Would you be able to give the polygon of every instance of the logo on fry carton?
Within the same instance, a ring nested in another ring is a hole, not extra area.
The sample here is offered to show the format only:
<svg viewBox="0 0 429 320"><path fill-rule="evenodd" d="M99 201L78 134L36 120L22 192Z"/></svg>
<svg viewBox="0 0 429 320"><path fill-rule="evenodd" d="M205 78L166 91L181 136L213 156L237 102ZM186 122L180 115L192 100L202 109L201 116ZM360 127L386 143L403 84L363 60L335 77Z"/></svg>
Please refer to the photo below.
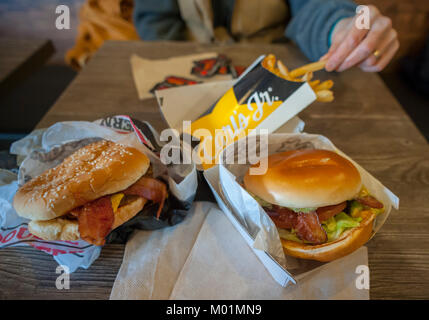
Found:
<svg viewBox="0 0 429 320"><path fill-rule="evenodd" d="M214 105L209 112L191 124L191 128L187 128L187 132L200 139L199 153L203 167L207 169L217 163L220 152L231 143L245 136L253 130L265 129L272 132L285 123L316 99L316 94L306 81L307 71L302 78L289 76L286 68L281 64L278 69L275 65L275 58L272 54L265 57L261 55L242 76Z"/></svg>

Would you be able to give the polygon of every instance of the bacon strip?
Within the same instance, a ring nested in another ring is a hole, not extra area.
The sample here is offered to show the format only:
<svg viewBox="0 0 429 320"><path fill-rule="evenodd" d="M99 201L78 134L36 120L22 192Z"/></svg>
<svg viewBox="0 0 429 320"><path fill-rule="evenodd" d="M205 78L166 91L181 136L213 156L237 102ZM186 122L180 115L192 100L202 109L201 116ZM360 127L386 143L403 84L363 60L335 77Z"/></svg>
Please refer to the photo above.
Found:
<svg viewBox="0 0 429 320"><path fill-rule="evenodd" d="M317 212L301 213L297 213L285 207L273 206L270 208L265 208L267 213L277 227L287 229L295 229L297 236L302 240L304 240L314 244L319 244L327 241L327 235L320 223L320 219ZM342 203L341 205L331 206L337 208L328 208L321 214L332 214L337 211L342 207Z"/></svg>
<svg viewBox="0 0 429 320"><path fill-rule="evenodd" d="M159 203L159 205L156 217L158 220L162 211L167 194L167 189L166 185L162 182L156 179L147 177L141 177L138 181L123 192L124 194L129 195L135 195L143 197L154 202L155 203Z"/></svg>
<svg viewBox="0 0 429 320"><path fill-rule="evenodd" d="M382 209L384 206L382 203L372 196L368 195L368 196L361 197L356 199L356 201L360 202L362 204L371 208Z"/></svg>
<svg viewBox="0 0 429 320"><path fill-rule="evenodd" d="M271 207L273 208L265 208L265 209L267 213L273 221L276 226L280 228L287 229L292 229L296 223L297 214L293 211L284 207L274 206Z"/></svg>
<svg viewBox="0 0 429 320"><path fill-rule="evenodd" d="M111 195L109 195L90 202L70 212L72 215L78 218L79 232L82 239L95 245L104 245L106 236L110 233L115 219L111 201ZM143 177L123 192L123 194L140 196L159 204L156 218L158 219L162 211L167 194L167 186L162 182L153 178Z"/></svg>
<svg viewBox="0 0 429 320"><path fill-rule="evenodd" d="M78 209L73 211L78 215L79 232L82 239L88 242L99 246L105 244L105 238L111 230L114 222L114 214L110 199L110 196L106 196L86 204Z"/></svg>
<svg viewBox="0 0 429 320"><path fill-rule="evenodd" d="M346 208L347 204L346 200L345 202L335 205L327 206L318 208L316 211L320 222L321 222L325 221L341 212Z"/></svg>
<svg viewBox="0 0 429 320"><path fill-rule="evenodd" d="M327 241L327 235L325 231L320 224L318 216L316 212L311 212L307 213L297 213L297 221L294 227L296 231L297 236L302 240L304 240L314 244L319 244L323 243Z"/></svg>

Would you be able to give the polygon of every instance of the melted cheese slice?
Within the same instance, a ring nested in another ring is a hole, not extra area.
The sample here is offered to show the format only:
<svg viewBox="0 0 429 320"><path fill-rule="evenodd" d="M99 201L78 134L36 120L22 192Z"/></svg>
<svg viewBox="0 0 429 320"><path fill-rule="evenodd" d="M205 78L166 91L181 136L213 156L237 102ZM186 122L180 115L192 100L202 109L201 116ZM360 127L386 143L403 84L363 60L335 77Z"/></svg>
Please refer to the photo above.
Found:
<svg viewBox="0 0 429 320"><path fill-rule="evenodd" d="M114 214L116 212L122 199L124 196L124 194L122 193L118 193L111 196L111 202Z"/></svg>

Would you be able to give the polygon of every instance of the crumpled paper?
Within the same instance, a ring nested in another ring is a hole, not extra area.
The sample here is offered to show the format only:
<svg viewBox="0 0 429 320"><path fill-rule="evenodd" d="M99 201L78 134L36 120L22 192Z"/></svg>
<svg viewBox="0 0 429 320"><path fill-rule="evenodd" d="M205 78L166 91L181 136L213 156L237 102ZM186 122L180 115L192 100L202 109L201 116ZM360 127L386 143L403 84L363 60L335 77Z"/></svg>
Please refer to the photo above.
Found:
<svg viewBox="0 0 429 320"><path fill-rule="evenodd" d="M153 97L153 94L149 92L156 84L164 80L168 76L177 76L200 81L203 80L190 73L194 62L195 61L215 57L219 54L215 52L211 52L207 53L197 54L176 57L172 57L167 59L146 59L134 54L131 56L130 60L133 76L139 99L144 99ZM232 79L232 75L229 74L225 75L216 75L212 77L203 79L205 82L228 80Z"/></svg>
<svg viewBox="0 0 429 320"><path fill-rule="evenodd" d="M22 245L29 245L52 255L59 264L67 266L72 273L79 267L88 268L98 256L102 247L90 244L82 240L76 241L45 241L30 234L27 228L28 220L17 215L12 205L14 196L19 186L48 169L60 164L65 158L81 147L101 139L109 140L136 148L147 155L151 159L154 177L162 177L168 182L170 189L169 203L166 209L170 213L174 210L182 210L181 219L160 219L157 224L146 224L151 230L181 222L190 206L196 193L197 183L197 173L194 165L179 165L166 167L157 156L159 146L159 138L150 126L142 123L137 127L136 122L126 116L115 116L93 122L79 121L59 122L45 130L38 130L26 137L14 143L11 148L11 152L20 156L20 166L18 176L3 170L0 175L0 248ZM114 239L121 239L125 241L126 236L118 236L119 232L130 234L130 222L139 218L144 210L128 221L126 230L121 227L113 230L107 239L112 238L112 234L118 235ZM176 204L171 202L174 197ZM163 211L163 217L168 213Z"/></svg>

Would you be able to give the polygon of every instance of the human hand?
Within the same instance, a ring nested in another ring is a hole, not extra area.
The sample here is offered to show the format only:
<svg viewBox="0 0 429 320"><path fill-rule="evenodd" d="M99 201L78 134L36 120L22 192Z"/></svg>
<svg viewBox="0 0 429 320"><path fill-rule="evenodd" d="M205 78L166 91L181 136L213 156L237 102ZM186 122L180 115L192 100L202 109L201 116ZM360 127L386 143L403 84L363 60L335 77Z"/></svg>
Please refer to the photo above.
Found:
<svg viewBox="0 0 429 320"><path fill-rule="evenodd" d="M328 52L319 60L327 60L325 68L328 71L343 71L357 65L364 71L369 72L378 72L384 69L391 60L399 48L399 43L396 30L392 27L392 23L390 18L383 16L375 6L370 5L370 29L357 29L355 21L358 16L343 19L338 22L333 31L332 36L332 44Z"/></svg>

